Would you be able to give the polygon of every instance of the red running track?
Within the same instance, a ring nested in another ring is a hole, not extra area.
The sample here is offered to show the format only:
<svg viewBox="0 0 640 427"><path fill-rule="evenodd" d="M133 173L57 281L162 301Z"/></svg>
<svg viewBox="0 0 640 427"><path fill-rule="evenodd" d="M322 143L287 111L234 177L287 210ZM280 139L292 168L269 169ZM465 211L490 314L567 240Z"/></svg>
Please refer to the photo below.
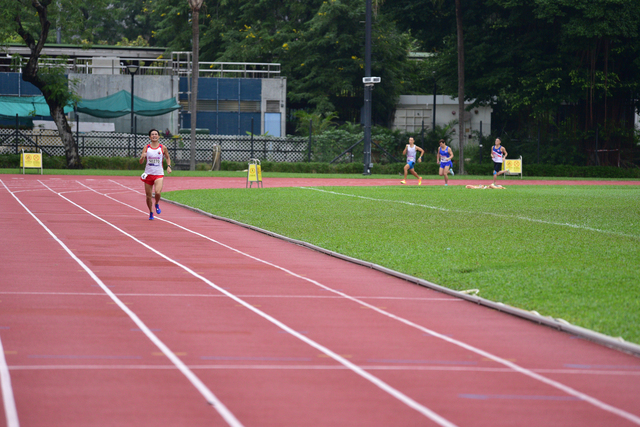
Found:
<svg viewBox="0 0 640 427"><path fill-rule="evenodd" d="M479 426L640 426L640 359L570 335L433 291L378 272L166 203L158 221L148 221L138 177L65 177L4 175L0 177L0 281L0 337L4 358L0 360L4 421L7 426ZM246 181L232 178L168 178L165 189L243 187ZM370 185L380 181L354 180L326 185ZM291 180L288 185L318 185L318 181ZM285 180L269 179L269 186L287 185Z"/></svg>

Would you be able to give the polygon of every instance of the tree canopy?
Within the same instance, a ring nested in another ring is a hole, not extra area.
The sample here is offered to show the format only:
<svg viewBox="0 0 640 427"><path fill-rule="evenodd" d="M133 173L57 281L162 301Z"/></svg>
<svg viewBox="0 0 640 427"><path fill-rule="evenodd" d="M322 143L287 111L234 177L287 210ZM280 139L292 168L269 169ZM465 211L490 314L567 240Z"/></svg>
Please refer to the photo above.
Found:
<svg viewBox="0 0 640 427"><path fill-rule="evenodd" d="M530 136L539 126L548 141L568 138L577 142L585 157L603 144L626 151L633 140L633 113L637 111L640 88L640 10L637 0L473 0L461 2L465 52L465 97L494 107L494 133L506 131ZM359 121L359 110L363 104L364 48L364 0L205 0L200 16L200 61L259 62L281 63L282 75L288 78L288 104L294 109L304 108L323 114L338 113L338 121ZM435 76L440 94L458 95L456 16L453 0L376 0L373 29L373 75L383 78L373 93L374 122L389 125L399 94L431 94ZM191 13L187 0L39 0L48 5L50 26L46 42L55 42L59 26L62 43L108 44L144 42L174 50L191 51ZM36 33L42 24L31 7L32 0L0 0L1 37L5 40L17 41L16 11L32 11L19 14L24 31ZM434 56L424 61L408 61L409 51L431 52Z"/></svg>

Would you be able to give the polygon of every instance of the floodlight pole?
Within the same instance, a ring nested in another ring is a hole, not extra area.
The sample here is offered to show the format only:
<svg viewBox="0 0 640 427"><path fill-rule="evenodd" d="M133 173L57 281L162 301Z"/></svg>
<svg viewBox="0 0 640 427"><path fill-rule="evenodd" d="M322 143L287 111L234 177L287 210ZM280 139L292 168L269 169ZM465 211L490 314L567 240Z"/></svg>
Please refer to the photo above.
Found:
<svg viewBox="0 0 640 427"><path fill-rule="evenodd" d="M195 171L196 141L197 111L198 84L199 70L199 12L204 0L188 0L190 6L192 11L192 57L191 80L191 103L190 108L191 112L190 147L190 170Z"/></svg>
<svg viewBox="0 0 640 427"><path fill-rule="evenodd" d="M134 76L137 72L140 67L136 64L131 63L126 67L128 72L131 76L131 134L134 135L134 117L135 113L134 106Z"/></svg>
<svg viewBox="0 0 640 427"><path fill-rule="evenodd" d="M436 128L436 106L437 86L436 73L434 70L432 73L434 80L433 98L432 119L432 132L435 132Z"/></svg>
<svg viewBox="0 0 640 427"><path fill-rule="evenodd" d="M131 127L131 134L135 133L134 132L134 75L132 72L131 77Z"/></svg>
<svg viewBox="0 0 640 427"><path fill-rule="evenodd" d="M364 170L363 175L370 175L372 166L371 159L371 120L372 110L371 99L373 84L369 83L370 84L365 83L364 92L364 161ZM371 78L371 38L372 16L372 0L366 0L365 40L365 78Z"/></svg>

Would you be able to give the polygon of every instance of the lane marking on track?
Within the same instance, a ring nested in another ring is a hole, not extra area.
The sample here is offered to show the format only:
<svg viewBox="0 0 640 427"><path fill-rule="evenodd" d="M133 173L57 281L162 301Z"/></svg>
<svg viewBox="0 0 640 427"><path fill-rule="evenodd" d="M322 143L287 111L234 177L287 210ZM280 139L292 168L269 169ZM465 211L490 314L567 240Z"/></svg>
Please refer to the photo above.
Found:
<svg viewBox="0 0 640 427"><path fill-rule="evenodd" d="M45 230L86 272L103 290L131 319L145 334L172 362L175 366L192 384L201 394L218 412L229 425L233 427L242 427L242 425L230 411L226 407L202 382L142 321L135 313L131 310L102 282L100 278L73 253L38 217L29 210L19 198L12 193L2 180L0 181L15 199ZM40 183L55 194L57 194L42 182ZM59 196L68 200L64 196Z"/></svg>
<svg viewBox="0 0 640 427"><path fill-rule="evenodd" d="M2 392L4 409L7 427L19 427L19 422L9 371L5 357L5 352L3 348L2 341L0 338L0 388Z"/></svg>
<svg viewBox="0 0 640 427"><path fill-rule="evenodd" d="M468 211L457 209L453 209L427 205L403 201L399 201L375 198L331 191L310 187L296 187L296 188L316 191L341 196L357 198L370 201L401 204L441 211L459 213L476 215L481 214L503 218L515 219L520 220L558 226L567 227L600 233L635 239L640 240L640 236L636 235L600 229L568 223L563 223L543 220L516 215L512 215L487 212Z"/></svg>
<svg viewBox="0 0 640 427"><path fill-rule="evenodd" d="M343 299L343 296L321 295L266 295L244 294L239 294L238 297L245 298L271 298L314 299ZM103 293L96 292L92 293L70 292L48 292L8 291L0 291L0 295L4 294L9 295L48 295L71 296L103 296ZM453 298L425 298L421 297L415 298L410 297L362 296L354 296L354 298L362 299L387 300L429 301L437 301L460 302L465 300ZM222 298L226 298L226 295L212 294L167 294L145 293L120 293L120 296L164 297L195 297L199 298L203 297Z"/></svg>
<svg viewBox="0 0 640 427"><path fill-rule="evenodd" d="M97 219L101 221L145 247L159 256L172 263L245 307L280 328L288 332L295 337L340 363L400 401L436 423L444 427L457 427L453 423L394 388L375 376L326 347L312 340L280 321L257 308L184 265L176 261L121 229L77 204L54 190L49 189L55 194ZM81 185L100 195L107 197L146 215L146 212L129 205L102 193L100 193L77 181ZM163 221L200 236L206 237L176 224L163 220ZM298 274L291 273L298 277Z"/></svg>
<svg viewBox="0 0 640 427"><path fill-rule="evenodd" d="M393 371L405 371L418 372L422 371L447 372L503 373L508 374L516 374L512 369L506 368L451 366L389 365L362 365L366 370ZM154 370L175 369L175 365L50 365L13 365L9 367L9 371L50 370ZM345 365L308 365L304 364L292 365L219 365L187 365L189 369L196 370L350 370ZM640 376L640 372L634 371L605 371L560 369L533 369L533 372L557 375L617 376Z"/></svg>
<svg viewBox="0 0 640 427"><path fill-rule="evenodd" d="M546 377L526 368L520 366L510 361L468 344L422 326L374 306L342 292L328 287L316 281L282 267L240 251L214 239L162 218L156 217L183 230L203 238L244 256L270 266L305 281L376 311L381 314L424 332L429 335L439 338L454 345L494 361L522 374L580 399L602 410L609 412L626 419L640 426L640 417L608 404L559 382ZM118 200L96 191L96 193L107 197L119 203L145 214L146 212ZM375 200L371 198L328 192L340 195ZM434 209L447 210L442 208L417 205ZM312 190L323 191L308 187L298 187ZM636 236L628 235L627 237L640 238ZM79 185L85 185L78 181ZM407 202L406 204L415 205Z"/></svg>

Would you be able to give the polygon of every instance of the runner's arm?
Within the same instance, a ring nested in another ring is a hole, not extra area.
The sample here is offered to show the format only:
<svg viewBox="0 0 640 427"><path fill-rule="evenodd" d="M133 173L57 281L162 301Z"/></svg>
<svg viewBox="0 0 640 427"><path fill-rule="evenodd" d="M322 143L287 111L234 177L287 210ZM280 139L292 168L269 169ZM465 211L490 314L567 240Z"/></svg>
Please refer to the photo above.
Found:
<svg viewBox="0 0 640 427"><path fill-rule="evenodd" d="M142 164L146 156L147 146L145 146L142 151L139 161L140 164Z"/></svg>
<svg viewBox="0 0 640 427"><path fill-rule="evenodd" d="M169 153L167 148L163 144L163 153L167 163L167 167L171 167L171 161Z"/></svg>

